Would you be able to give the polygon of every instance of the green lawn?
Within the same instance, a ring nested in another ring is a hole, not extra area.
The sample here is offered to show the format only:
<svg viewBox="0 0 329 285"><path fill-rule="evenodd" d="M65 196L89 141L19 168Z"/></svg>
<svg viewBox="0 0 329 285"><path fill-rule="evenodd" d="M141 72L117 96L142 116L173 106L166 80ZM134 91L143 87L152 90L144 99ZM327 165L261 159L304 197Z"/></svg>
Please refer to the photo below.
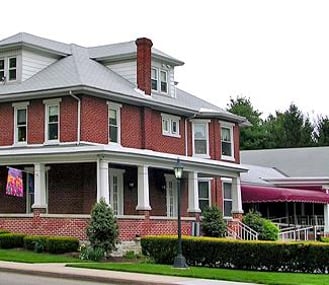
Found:
<svg viewBox="0 0 329 285"><path fill-rule="evenodd" d="M0 260L5 261L21 262L30 263L68 263L81 262L81 260L67 255L59 255L43 253L36 253L32 251L29 251L21 249L0 249Z"/></svg>
<svg viewBox="0 0 329 285"><path fill-rule="evenodd" d="M74 267L98 269L132 272L178 276L221 280L259 283L263 284L280 285L324 285L329 284L329 275L323 274L313 274L291 273L283 273L265 272L219 269L192 267L186 270L177 269L173 269L172 266L164 265L159 265L144 263L135 264L125 263L99 263L89 264L80 264L68 265Z"/></svg>
<svg viewBox="0 0 329 285"><path fill-rule="evenodd" d="M329 274L310 274L288 273L282 273L262 272L206 268L196 267L192 267L186 270L173 269L172 266L164 265L159 265L147 263L89 263L85 263L74 257L66 255L58 255L42 253L37 253L20 249L9 249L11 250L0 249L0 260L7 261L34 263L71 263L67 266L87 268L133 272L155 274L170 275L188 277L223 280L232 281L249 282L276 285L324 285L329 284Z"/></svg>

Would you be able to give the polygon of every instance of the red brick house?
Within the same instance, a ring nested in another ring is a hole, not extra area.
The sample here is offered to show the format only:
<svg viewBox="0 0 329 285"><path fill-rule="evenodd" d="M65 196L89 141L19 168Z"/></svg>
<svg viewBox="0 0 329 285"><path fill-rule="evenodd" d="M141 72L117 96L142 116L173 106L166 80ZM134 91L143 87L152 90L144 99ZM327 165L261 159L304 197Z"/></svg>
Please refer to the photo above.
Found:
<svg viewBox="0 0 329 285"><path fill-rule="evenodd" d="M240 165L239 148L239 127L247 121L178 88L174 76L174 67L183 65L182 61L176 59L152 47L152 41L144 37L134 41L95 47L83 47L73 44L66 44L24 33L20 33L0 41L0 228L32 234L72 235L85 240L85 230L93 204L103 196L111 206L118 218L121 240L133 240L136 235L176 233L177 201L176 184L173 168L178 157L184 167L182 183L182 229L184 234L191 234L192 222L198 220L202 209L207 205L219 205L228 219L240 218L242 213L240 182L240 173L248 170ZM23 174L24 192L23 197L6 195L8 167L21 170Z"/></svg>

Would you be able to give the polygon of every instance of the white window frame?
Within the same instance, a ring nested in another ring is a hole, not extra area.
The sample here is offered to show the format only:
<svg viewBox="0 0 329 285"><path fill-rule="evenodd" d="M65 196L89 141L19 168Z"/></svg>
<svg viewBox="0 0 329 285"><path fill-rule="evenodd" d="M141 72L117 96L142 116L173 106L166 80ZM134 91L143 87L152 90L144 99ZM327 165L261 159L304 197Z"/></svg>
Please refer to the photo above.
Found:
<svg viewBox="0 0 329 285"><path fill-rule="evenodd" d="M43 100L43 104L45 105L45 131L44 140L46 144L59 143L60 141L60 106L61 98L54 98L56 99L51 99ZM58 123L57 121L58 127L58 134L57 139L48 139L49 133L49 108L51 107L55 107L55 105L58 109Z"/></svg>
<svg viewBox="0 0 329 285"><path fill-rule="evenodd" d="M233 209L233 203L232 186L232 179L228 178L221 178L222 182L223 204L223 217L226 218L232 218L232 214L231 212L230 216L225 215L225 201L227 202L231 202L231 209ZM231 198L226 198L225 195L224 184L230 184L231 186Z"/></svg>
<svg viewBox="0 0 329 285"><path fill-rule="evenodd" d="M151 85L152 91L154 91L163 94L169 94L169 70L163 69L156 67L152 66L151 69ZM161 85L163 82L166 83L166 92L162 91ZM162 72L165 73L166 81L162 81L161 78L161 74ZM156 89L153 89L152 82L152 80L156 80ZM155 70L156 72L156 77L155 79L152 75L152 70Z"/></svg>
<svg viewBox="0 0 329 285"><path fill-rule="evenodd" d="M3 72L3 76L1 76L0 81L9 82L7 83L15 82L18 80L20 75L19 72L18 68L20 64L19 61L20 60L19 56L15 55L13 56L5 56L0 58L0 60L3 60L4 62L4 68L0 70L0 72ZM9 78L10 70L15 70L16 79L11 79ZM10 65L10 59L14 59L15 57L16 61L16 66L11 68Z"/></svg>
<svg viewBox="0 0 329 285"><path fill-rule="evenodd" d="M107 103L108 107L108 116L107 120L108 134L108 143L111 144L121 144L121 111L122 105L120 104L108 101ZM117 135L118 141L116 142L110 141L110 110L114 110L116 111L117 119L116 117L117 123Z"/></svg>
<svg viewBox="0 0 329 285"><path fill-rule="evenodd" d="M17 80L18 74L17 75L17 70L18 60L16 56L12 57L8 57L8 81L12 82ZM11 59L15 59L16 60L16 64L15 67L10 67L10 61ZM11 70L15 70L15 79L10 79L10 71L13 71Z"/></svg>
<svg viewBox="0 0 329 285"><path fill-rule="evenodd" d="M210 120L191 120L192 124L192 138L193 156L195 156L205 158L210 158L209 151L209 126ZM206 152L205 154L199 154L195 152L195 125L197 124L204 124L205 126Z"/></svg>
<svg viewBox="0 0 329 285"><path fill-rule="evenodd" d="M0 61L3 61L3 67L4 68L0 69L0 73L4 74L1 76L0 74L0 81L4 81L5 79L6 73L5 69L6 71L6 62L5 58L0 58Z"/></svg>
<svg viewBox="0 0 329 285"><path fill-rule="evenodd" d="M159 85L160 89L159 89L161 93L168 94L168 90L169 86L168 81L168 71L166 70L160 69L159 75L160 73L159 81ZM162 91L162 83L165 83L166 85L166 91ZM162 75L163 72L165 75L165 81L162 81L161 75Z"/></svg>
<svg viewBox="0 0 329 285"><path fill-rule="evenodd" d="M221 158L227 160L233 160L235 159L234 148L234 124L232 123L224 122L220 121L220 132L221 136L220 140L221 146ZM231 151L231 155L223 155L223 143L228 143L225 141L223 141L222 132L223 127L230 130L230 135Z"/></svg>
<svg viewBox="0 0 329 285"><path fill-rule="evenodd" d="M208 201L208 206L210 207L212 205L211 192L211 182L212 178L198 178L198 197L199 195L198 199L199 207L201 210L200 204L200 200ZM200 198L199 185L199 183L208 183L208 199Z"/></svg>
<svg viewBox="0 0 329 285"><path fill-rule="evenodd" d="M161 115L162 121L162 134L165 136L177 137L180 138L180 130L179 126L180 122L180 117L162 113ZM174 124L176 124L176 133L174 130Z"/></svg>
<svg viewBox="0 0 329 285"><path fill-rule="evenodd" d="M28 138L28 110L29 102L20 102L18 103L13 103L12 106L14 109L14 144L27 144ZM26 136L25 141L18 141L18 127L17 116L17 112L20 110L25 110L26 114Z"/></svg>
<svg viewBox="0 0 329 285"><path fill-rule="evenodd" d="M153 91L158 91L159 89L158 90L159 84L159 73L157 68L152 67L151 70L151 87ZM156 89L153 88L152 80L156 81ZM152 72L154 69L156 77L154 77L152 76Z"/></svg>
<svg viewBox="0 0 329 285"><path fill-rule="evenodd" d="M125 169L109 168L109 184L110 182L109 189L109 201L115 215L124 215L124 180L123 176L125 172ZM113 180L113 176L117 177L117 200L116 202L117 208L114 208L114 201Z"/></svg>

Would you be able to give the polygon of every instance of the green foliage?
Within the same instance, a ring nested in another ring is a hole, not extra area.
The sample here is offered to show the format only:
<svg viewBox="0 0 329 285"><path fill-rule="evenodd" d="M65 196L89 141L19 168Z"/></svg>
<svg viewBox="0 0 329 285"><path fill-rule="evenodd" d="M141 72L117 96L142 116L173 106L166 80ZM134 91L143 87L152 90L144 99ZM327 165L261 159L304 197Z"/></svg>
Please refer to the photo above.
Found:
<svg viewBox="0 0 329 285"><path fill-rule="evenodd" d="M4 229L0 229L0 235L3 234L7 234L11 232L9 231Z"/></svg>
<svg viewBox="0 0 329 285"><path fill-rule="evenodd" d="M226 228L226 224L223 218L223 216L222 212L218 207L214 206L205 209L202 214L203 216L201 223L202 230L205 236L214 237L221 237L225 236Z"/></svg>
<svg viewBox="0 0 329 285"><path fill-rule="evenodd" d="M72 252L76 252L78 249L79 245L79 241L77 238L60 236L60 237L55 236L53 237L48 237L47 239L46 248L49 253L59 254L63 253Z"/></svg>
<svg viewBox="0 0 329 285"><path fill-rule="evenodd" d="M315 139L317 143L318 146L328 146L329 144L329 117L327 116L319 116L317 120L316 126Z"/></svg>
<svg viewBox="0 0 329 285"><path fill-rule="evenodd" d="M110 206L106 204L105 199L101 198L99 203L96 203L92 210L91 215L91 220L89 225L87 229L87 235L89 239L90 243L93 248L102 248L107 255L111 253L116 247L116 243L118 242L119 231L117 222L113 212Z"/></svg>
<svg viewBox="0 0 329 285"><path fill-rule="evenodd" d="M79 257L81 260L100 261L104 258L104 256L105 252L103 248L99 247L94 247L82 245L80 248L80 253Z"/></svg>
<svg viewBox="0 0 329 285"><path fill-rule="evenodd" d="M329 268L329 244L318 242L295 242L287 243L271 241L243 241L228 239L200 237L183 237L182 242L183 255L189 265L213 267L220 268L228 268L248 270L278 271L291 272L326 273ZM177 238L173 236L148 236L141 239L142 250L144 255L153 259L156 263L167 264L172 264L175 254Z"/></svg>
<svg viewBox="0 0 329 285"><path fill-rule="evenodd" d="M24 237L24 248L29 250L33 250L37 252L43 247L43 250L45 250L46 245L48 236L38 235L28 235Z"/></svg>
<svg viewBox="0 0 329 285"><path fill-rule="evenodd" d="M279 230L277 226L275 224L268 220L264 218L262 218L260 213L256 211L250 211L250 212L246 214L243 218L243 223L244 223L254 230L259 233L258 239L263 240L271 240L273 241L278 239Z"/></svg>
<svg viewBox="0 0 329 285"><path fill-rule="evenodd" d="M329 237L320 237L320 241L325 243L329 243Z"/></svg>
<svg viewBox="0 0 329 285"><path fill-rule="evenodd" d="M0 237L0 248L7 249L12 248L16 248L23 247L24 243L23 238L24 240L25 234L13 233L8 233L6 234L1 234Z"/></svg>

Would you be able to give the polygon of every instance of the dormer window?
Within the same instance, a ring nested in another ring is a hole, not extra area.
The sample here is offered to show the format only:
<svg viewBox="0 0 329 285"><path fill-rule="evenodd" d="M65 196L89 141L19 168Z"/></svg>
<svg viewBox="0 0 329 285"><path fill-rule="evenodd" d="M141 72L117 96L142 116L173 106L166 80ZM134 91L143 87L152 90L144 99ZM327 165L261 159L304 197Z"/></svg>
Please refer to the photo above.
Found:
<svg viewBox="0 0 329 285"><path fill-rule="evenodd" d="M151 71L151 80L152 90L158 91L158 70L154 68L152 68Z"/></svg>
<svg viewBox="0 0 329 285"><path fill-rule="evenodd" d="M4 80L5 72L5 61L4 59L0 59L0 81L3 81Z"/></svg>
<svg viewBox="0 0 329 285"><path fill-rule="evenodd" d="M168 80L167 71L165 71L161 70L160 73L160 78L161 92L166 93L168 92Z"/></svg>
<svg viewBox="0 0 329 285"><path fill-rule="evenodd" d="M18 79L17 78L16 73L17 75L17 61L16 57L12 57L14 58L9 58L8 69L9 70L8 75L8 79L9 81L14 80Z"/></svg>

